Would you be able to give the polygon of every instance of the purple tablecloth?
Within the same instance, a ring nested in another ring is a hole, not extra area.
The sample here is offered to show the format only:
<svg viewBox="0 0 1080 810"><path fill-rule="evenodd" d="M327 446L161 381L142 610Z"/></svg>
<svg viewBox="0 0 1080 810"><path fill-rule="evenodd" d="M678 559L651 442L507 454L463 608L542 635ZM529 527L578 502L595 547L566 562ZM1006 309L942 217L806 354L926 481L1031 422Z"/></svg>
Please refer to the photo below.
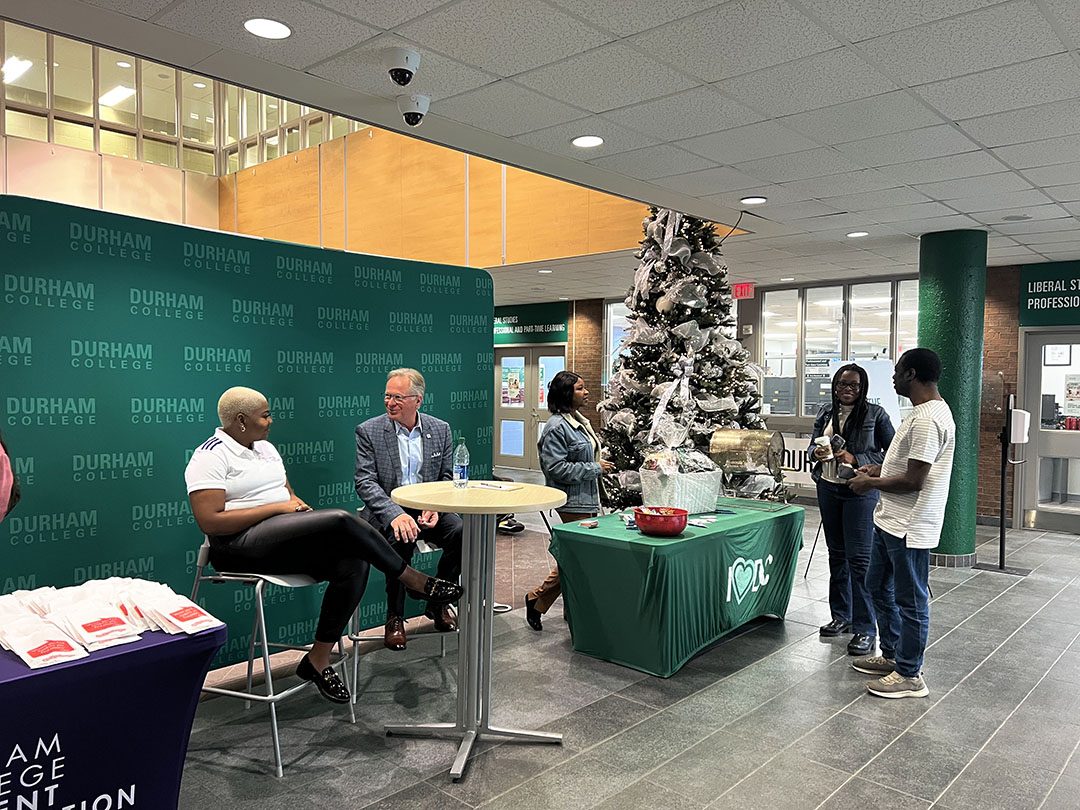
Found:
<svg viewBox="0 0 1080 810"><path fill-rule="evenodd" d="M212 659L227 637L224 626L192 636L148 632L137 642L96 652L81 660L33 671L13 654L0 649L0 810L25 806L47 808L149 808L163 810L177 806L184 761L200 690Z"/></svg>

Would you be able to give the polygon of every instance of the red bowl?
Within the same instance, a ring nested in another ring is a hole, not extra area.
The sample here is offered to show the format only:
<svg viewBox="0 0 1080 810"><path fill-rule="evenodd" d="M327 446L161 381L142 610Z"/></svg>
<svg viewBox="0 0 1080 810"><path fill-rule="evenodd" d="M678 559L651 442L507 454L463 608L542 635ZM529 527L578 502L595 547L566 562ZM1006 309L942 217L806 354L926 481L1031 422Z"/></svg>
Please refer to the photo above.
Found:
<svg viewBox="0 0 1080 810"><path fill-rule="evenodd" d="M636 524L642 533L650 536L671 537L679 535L687 526L688 510L671 507L635 507L634 514Z"/></svg>

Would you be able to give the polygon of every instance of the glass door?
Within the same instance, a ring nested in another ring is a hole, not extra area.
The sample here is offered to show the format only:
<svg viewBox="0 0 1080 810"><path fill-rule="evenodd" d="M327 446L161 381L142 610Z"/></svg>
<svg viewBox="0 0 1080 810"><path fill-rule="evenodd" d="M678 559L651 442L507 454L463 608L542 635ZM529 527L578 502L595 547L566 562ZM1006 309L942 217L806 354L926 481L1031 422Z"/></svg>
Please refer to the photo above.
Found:
<svg viewBox="0 0 1080 810"><path fill-rule="evenodd" d="M546 398L548 385L554 376L565 368L565 353L563 347L508 347L496 349L495 360L495 394L494 465L521 469L540 470L537 445L541 431L549 415Z"/></svg>
<svg viewBox="0 0 1080 810"><path fill-rule="evenodd" d="M1027 450L1023 490L1023 513L1025 526L1057 531L1075 531L1080 522L1080 331L1029 333L1025 343L1025 409L1032 413L1031 440Z"/></svg>

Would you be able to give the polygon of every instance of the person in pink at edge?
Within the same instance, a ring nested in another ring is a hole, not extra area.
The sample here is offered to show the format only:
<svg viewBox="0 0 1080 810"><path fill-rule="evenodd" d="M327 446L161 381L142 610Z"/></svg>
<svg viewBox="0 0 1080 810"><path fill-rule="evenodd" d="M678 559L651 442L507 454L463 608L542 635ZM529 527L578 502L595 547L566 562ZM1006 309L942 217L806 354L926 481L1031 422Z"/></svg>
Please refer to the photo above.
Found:
<svg viewBox="0 0 1080 810"><path fill-rule="evenodd" d="M15 484L14 474L12 469L12 465L3 442L2 437L0 437L0 522L4 519L9 509L11 499Z"/></svg>

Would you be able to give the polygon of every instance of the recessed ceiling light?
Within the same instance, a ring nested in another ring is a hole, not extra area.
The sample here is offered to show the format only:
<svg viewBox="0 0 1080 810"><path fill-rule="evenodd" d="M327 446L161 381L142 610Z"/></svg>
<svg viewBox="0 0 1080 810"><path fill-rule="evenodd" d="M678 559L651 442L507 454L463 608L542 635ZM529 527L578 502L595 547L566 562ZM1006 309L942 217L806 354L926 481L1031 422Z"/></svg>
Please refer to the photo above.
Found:
<svg viewBox="0 0 1080 810"><path fill-rule="evenodd" d="M550 274L554 272L550 269L541 269L537 271L537 272L541 274Z"/></svg>
<svg viewBox="0 0 1080 810"><path fill-rule="evenodd" d="M278 110L278 105L273 103L269 103L271 104L268 104L268 109L274 110Z"/></svg>
<svg viewBox="0 0 1080 810"><path fill-rule="evenodd" d="M244 28L250 33L258 37L273 40L279 40L287 38L291 35L292 31L290 27L278 21L264 18L253 18L244 22Z"/></svg>
<svg viewBox="0 0 1080 810"><path fill-rule="evenodd" d="M207 84L203 82L198 82L198 81L193 83L193 87L197 89L205 89L207 86Z"/></svg>
<svg viewBox="0 0 1080 810"><path fill-rule="evenodd" d="M560 296L558 300L564 301L568 301L570 297L566 296Z"/></svg>
<svg viewBox="0 0 1080 810"><path fill-rule="evenodd" d="M594 135L583 135L575 137L571 141L572 145L581 148L594 148L603 144L604 140L602 137Z"/></svg>
<svg viewBox="0 0 1080 810"><path fill-rule="evenodd" d="M767 202L767 198L763 196L749 196L741 198L740 203L747 205L759 205Z"/></svg>
<svg viewBox="0 0 1080 810"><path fill-rule="evenodd" d="M790 282L795 281L795 277L784 277L779 279L782 282Z"/></svg>
<svg viewBox="0 0 1080 810"><path fill-rule="evenodd" d="M130 69L133 65L129 62L121 60L115 63L117 67L124 69Z"/></svg>
<svg viewBox="0 0 1080 810"><path fill-rule="evenodd" d="M1014 222L1030 220L1032 216L1024 214L1016 214L1012 215L1007 215L1002 217L1002 221Z"/></svg>
<svg viewBox="0 0 1080 810"><path fill-rule="evenodd" d="M99 104L106 107L113 107L135 95L136 89L122 85L117 85L99 97Z"/></svg>
<svg viewBox="0 0 1080 810"><path fill-rule="evenodd" d="M11 56L5 61L0 69L0 75L3 83L12 83L28 71L33 65L33 61L25 59L15 56Z"/></svg>
<svg viewBox="0 0 1080 810"><path fill-rule="evenodd" d="M858 238L865 237L869 235L869 233L865 231L853 231L846 234L847 238Z"/></svg>

